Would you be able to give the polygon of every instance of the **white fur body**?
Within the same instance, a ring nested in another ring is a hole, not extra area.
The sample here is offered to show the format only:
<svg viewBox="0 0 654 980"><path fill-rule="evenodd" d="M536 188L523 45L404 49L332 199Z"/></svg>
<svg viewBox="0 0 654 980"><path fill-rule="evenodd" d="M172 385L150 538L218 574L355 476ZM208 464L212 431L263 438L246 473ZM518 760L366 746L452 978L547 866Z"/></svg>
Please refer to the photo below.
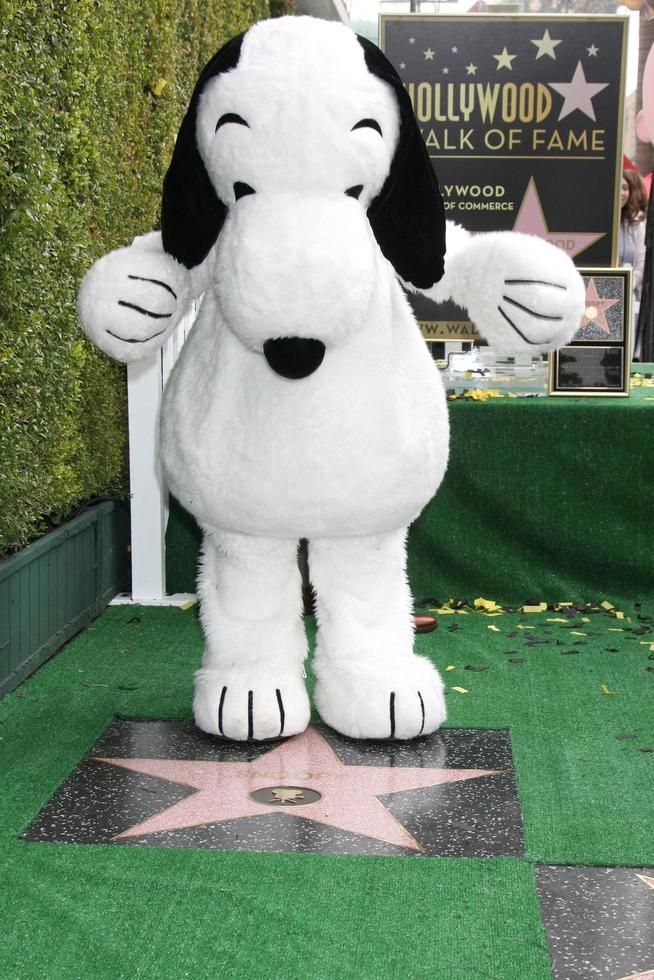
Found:
<svg viewBox="0 0 654 980"><path fill-rule="evenodd" d="M387 274L383 289L378 290L368 323L344 344L327 352L321 367L309 377L293 382L274 374L261 353L249 350L221 320L213 294L206 295L197 321L181 353L165 391L162 415L162 453L171 490L202 525L262 536L290 538L338 537L369 534L408 526L433 496L445 472L448 450L447 410L441 380L398 284Z"/></svg>

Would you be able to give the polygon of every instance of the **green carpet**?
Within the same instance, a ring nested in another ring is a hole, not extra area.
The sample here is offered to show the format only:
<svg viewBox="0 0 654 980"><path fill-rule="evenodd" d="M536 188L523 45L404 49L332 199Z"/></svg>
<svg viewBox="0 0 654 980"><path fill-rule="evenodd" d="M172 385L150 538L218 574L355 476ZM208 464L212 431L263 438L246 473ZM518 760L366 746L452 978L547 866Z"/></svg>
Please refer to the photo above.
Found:
<svg viewBox="0 0 654 980"><path fill-rule="evenodd" d="M654 624L637 620L635 610L624 608L631 621L619 621L604 612L563 624L546 622L558 613L441 616L437 632L417 637L418 651L434 658L448 686L449 727L510 728L526 837L527 859L367 858L181 851L151 848L27 844L17 839L115 715L189 718L192 674L201 656L202 638L194 610L112 608L16 692L0 703L0 907L2 978L147 977L313 978L451 978L479 976L508 980L539 980L551 976L546 938L540 923L532 862L654 865L651 824L654 751L654 714L654 660L649 660L654 632L632 632Z"/></svg>

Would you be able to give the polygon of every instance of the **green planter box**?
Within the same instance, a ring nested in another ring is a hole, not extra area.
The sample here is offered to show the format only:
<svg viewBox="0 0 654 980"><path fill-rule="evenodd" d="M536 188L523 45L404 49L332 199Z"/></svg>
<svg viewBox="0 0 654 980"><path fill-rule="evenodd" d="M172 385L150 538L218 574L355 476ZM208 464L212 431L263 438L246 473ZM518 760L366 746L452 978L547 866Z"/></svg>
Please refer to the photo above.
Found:
<svg viewBox="0 0 654 980"><path fill-rule="evenodd" d="M49 658L68 640L101 613L112 598L127 587L129 579L129 519L127 505L105 502L94 506L25 549L0 563L0 698L12 690Z"/></svg>

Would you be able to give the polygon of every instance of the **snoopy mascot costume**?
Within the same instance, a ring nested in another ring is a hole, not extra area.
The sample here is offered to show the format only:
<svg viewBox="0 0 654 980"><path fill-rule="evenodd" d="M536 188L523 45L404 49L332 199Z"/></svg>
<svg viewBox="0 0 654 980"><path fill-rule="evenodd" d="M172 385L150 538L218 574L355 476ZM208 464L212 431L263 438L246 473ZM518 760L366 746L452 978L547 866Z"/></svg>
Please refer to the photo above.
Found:
<svg viewBox="0 0 654 980"><path fill-rule="evenodd" d="M311 718L303 671L308 647L302 621L298 541L306 537L319 628L314 662L316 706L327 725L350 737L409 739L435 731L446 718L443 684L432 662L413 653L414 626L406 566L406 530L433 496L446 472L449 433L445 391L405 295L405 289L462 305L492 345L508 353L546 350L567 342L579 323L583 307L583 284L567 255L536 237L507 233L473 236L449 226L446 257L443 201L407 94L396 71L377 48L341 24L305 17L287 17L259 23L225 45L205 67L192 96L163 186L161 229L99 259L82 282L77 310L85 332L107 354L126 363L150 356L168 339L193 300L202 296L199 314L170 377L162 401L160 444L166 478L173 493L198 521L204 538L197 586L205 644L202 667L195 675L194 717L201 730L234 740L267 740L302 732Z"/></svg>

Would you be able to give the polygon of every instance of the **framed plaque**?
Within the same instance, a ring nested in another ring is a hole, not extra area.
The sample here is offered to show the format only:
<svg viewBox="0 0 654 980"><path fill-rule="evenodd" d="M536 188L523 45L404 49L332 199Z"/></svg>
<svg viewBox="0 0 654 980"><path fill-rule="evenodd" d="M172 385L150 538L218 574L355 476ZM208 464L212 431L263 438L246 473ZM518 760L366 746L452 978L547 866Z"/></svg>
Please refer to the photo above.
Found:
<svg viewBox="0 0 654 980"><path fill-rule="evenodd" d="M632 311L632 272L630 268L601 269L580 269L586 289L586 305L580 325L570 344L550 354L548 391L550 395L575 396L583 395L628 396L631 353Z"/></svg>

